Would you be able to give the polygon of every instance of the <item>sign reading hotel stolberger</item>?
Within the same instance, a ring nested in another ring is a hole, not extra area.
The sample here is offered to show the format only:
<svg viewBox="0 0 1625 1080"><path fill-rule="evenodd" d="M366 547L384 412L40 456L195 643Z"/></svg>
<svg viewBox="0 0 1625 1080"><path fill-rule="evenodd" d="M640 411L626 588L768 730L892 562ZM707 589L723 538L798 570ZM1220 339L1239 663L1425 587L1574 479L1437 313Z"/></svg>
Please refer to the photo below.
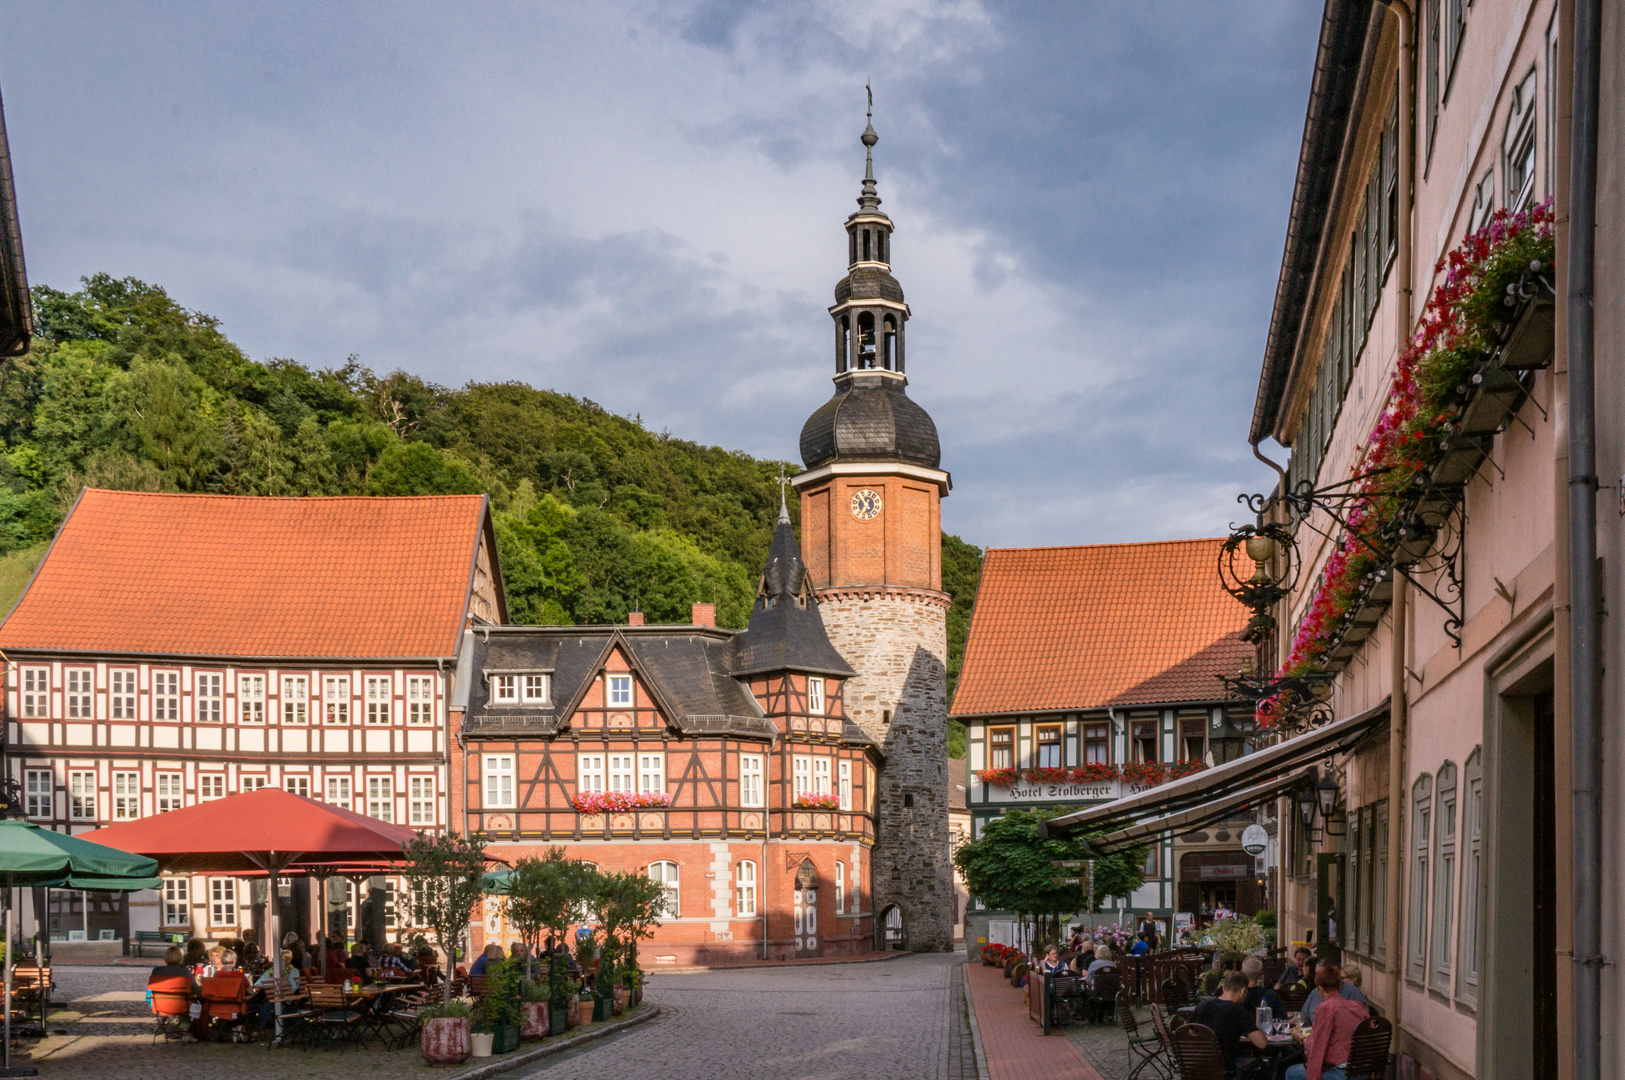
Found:
<svg viewBox="0 0 1625 1080"><path fill-rule="evenodd" d="M1009 787L998 784L989 784L973 778L973 782L983 784L989 802L1087 802L1108 801L1147 790L1153 785L1130 783L1117 780L1083 782L1079 781L1049 782L1022 780Z"/></svg>

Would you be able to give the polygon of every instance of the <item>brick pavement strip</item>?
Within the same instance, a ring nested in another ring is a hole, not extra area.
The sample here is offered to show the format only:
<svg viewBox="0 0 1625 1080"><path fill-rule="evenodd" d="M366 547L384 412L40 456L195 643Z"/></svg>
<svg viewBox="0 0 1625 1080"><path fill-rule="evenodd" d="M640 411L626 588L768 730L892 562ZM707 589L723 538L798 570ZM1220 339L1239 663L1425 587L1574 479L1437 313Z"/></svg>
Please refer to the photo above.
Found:
<svg viewBox="0 0 1625 1080"><path fill-rule="evenodd" d="M979 1040L987 1064L987 1080L1102 1080L1100 1075L1073 1042L1059 1033L1046 1038L1030 1017L1020 989L1010 986L998 969L978 963L969 963L964 969Z"/></svg>
<svg viewBox="0 0 1625 1080"><path fill-rule="evenodd" d="M646 992L649 1022L587 1030L589 1046L559 1040L454 1070L427 1067L416 1052L266 1050L260 1045L154 1043L144 992L145 972L113 967L60 971L58 1000L66 1005L51 1020L71 1032L36 1044L33 1057L43 1076L73 1080L212 1080L251 1071L258 1080L335 1076L386 1076L408 1080L479 1080L498 1067L508 1076L533 1076L547 1080L600 1080L607 1072L633 1070L654 1077L694 1077L706 1080L894 1080L970 1080L978 1075L965 1006L962 955L924 954L881 964L825 965L683 974L651 972Z"/></svg>

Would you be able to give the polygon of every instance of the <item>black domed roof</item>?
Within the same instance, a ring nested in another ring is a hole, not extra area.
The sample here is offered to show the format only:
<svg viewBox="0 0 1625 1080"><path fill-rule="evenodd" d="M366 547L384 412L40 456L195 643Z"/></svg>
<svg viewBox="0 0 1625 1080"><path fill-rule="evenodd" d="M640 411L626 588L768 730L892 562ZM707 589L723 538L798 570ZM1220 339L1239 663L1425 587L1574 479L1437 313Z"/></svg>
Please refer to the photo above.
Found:
<svg viewBox="0 0 1625 1080"><path fill-rule="evenodd" d="M838 282L834 290L835 303L839 304L851 299L882 299L901 304L905 302L903 290L895 278L886 270L876 266L859 266Z"/></svg>
<svg viewBox="0 0 1625 1080"><path fill-rule="evenodd" d="M936 426L925 410L906 396L903 379L876 371L856 371L837 376L837 394L812 414L804 425L799 442L803 464L808 470L836 461L896 461L937 469L940 462L940 446Z"/></svg>

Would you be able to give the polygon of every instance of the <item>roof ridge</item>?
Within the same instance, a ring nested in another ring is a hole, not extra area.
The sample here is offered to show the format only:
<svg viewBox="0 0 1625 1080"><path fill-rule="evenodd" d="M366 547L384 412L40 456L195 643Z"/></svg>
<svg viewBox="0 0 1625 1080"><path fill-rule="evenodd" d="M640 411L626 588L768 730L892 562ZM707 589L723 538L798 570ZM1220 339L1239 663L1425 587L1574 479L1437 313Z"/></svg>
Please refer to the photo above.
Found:
<svg viewBox="0 0 1625 1080"><path fill-rule="evenodd" d="M206 492L153 492L103 488L87 486L82 490L88 493L117 495L123 497L139 497L192 500L226 500L264 502L386 502L446 500L474 500L487 498L484 493L413 495L378 495L294 496L246 495Z"/></svg>
<svg viewBox="0 0 1625 1080"><path fill-rule="evenodd" d="M985 549L986 554L1020 552L1048 552L1098 550L1113 548L1139 548L1155 546L1211 544L1225 541L1225 536L1138 541L1117 541L1094 544L1062 545L999 548L989 547Z"/></svg>

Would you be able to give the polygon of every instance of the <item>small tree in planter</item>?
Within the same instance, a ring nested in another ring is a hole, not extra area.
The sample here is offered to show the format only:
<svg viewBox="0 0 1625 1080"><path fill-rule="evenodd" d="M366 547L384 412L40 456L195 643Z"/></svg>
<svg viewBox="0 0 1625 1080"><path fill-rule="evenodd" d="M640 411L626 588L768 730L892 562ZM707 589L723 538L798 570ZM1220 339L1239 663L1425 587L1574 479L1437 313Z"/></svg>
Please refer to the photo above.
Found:
<svg viewBox="0 0 1625 1080"><path fill-rule="evenodd" d="M614 967L621 965L636 968L636 948L638 940L651 936L665 907L666 893L663 883L636 872L618 872L602 876L592 902L595 918L604 935L605 965L611 965L607 972L601 967L599 984L600 992L613 994L615 985Z"/></svg>
<svg viewBox="0 0 1625 1080"><path fill-rule="evenodd" d="M447 958L447 969L443 987L443 1003L451 1003L451 969L457 944L468 925L471 911L484 894L483 878L486 860L483 841L477 837L445 832L419 835L403 846L406 862L403 871L408 880L407 909L411 922L434 931L437 944Z"/></svg>
<svg viewBox="0 0 1625 1080"><path fill-rule="evenodd" d="M430 1065L456 1065L466 1061L472 1052L471 1033L472 1007L463 1001L448 1001L440 1005L423 1008L418 1013L421 1027L420 1052Z"/></svg>
<svg viewBox="0 0 1625 1080"><path fill-rule="evenodd" d="M486 991L479 1006L477 1030L493 1034L493 1052L500 1053L512 1051L519 1046L521 1034L521 996L524 977L524 961L511 958L487 965Z"/></svg>

